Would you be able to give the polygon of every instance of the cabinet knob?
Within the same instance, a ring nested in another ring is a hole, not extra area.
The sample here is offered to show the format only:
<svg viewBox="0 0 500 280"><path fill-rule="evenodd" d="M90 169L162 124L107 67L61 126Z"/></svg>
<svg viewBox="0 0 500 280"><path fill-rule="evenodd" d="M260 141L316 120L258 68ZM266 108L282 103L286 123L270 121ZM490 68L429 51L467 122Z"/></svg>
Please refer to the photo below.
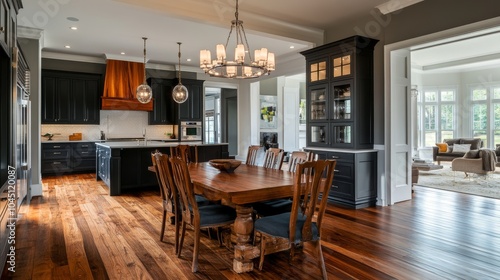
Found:
<svg viewBox="0 0 500 280"><path fill-rule="evenodd" d="M336 189L340 188L336 185L332 185L333 188L338 188Z"/></svg>
<svg viewBox="0 0 500 280"><path fill-rule="evenodd" d="M334 173L340 173L340 170L334 169Z"/></svg>
<svg viewBox="0 0 500 280"><path fill-rule="evenodd" d="M60 155L62 153L60 152L53 152L54 155Z"/></svg>
<svg viewBox="0 0 500 280"><path fill-rule="evenodd" d="M60 165L62 163L60 162L53 162L53 165Z"/></svg>
<svg viewBox="0 0 500 280"><path fill-rule="evenodd" d="M339 159L341 157L337 156L333 156L330 158L335 159Z"/></svg>
<svg viewBox="0 0 500 280"><path fill-rule="evenodd" d="M53 148L60 148L60 146L53 146Z"/></svg>
<svg viewBox="0 0 500 280"><path fill-rule="evenodd" d="M6 27L2 26L0 28L0 33L4 33L5 32L5 28Z"/></svg>

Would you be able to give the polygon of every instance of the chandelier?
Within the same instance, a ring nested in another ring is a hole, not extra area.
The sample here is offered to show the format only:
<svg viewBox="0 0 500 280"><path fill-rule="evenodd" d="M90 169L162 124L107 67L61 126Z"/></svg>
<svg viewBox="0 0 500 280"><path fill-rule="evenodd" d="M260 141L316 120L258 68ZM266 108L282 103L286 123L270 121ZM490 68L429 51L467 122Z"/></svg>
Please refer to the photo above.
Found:
<svg viewBox="0 0 500 280"><path fill-rule="evenodd" d="M251 78L255 78L266 75L275 70L275 55L264 48L255 50L253 59L252 58L243 25L243 21L239 20L238 15L238 0L236 0L235 20L231 20L231 28L225 45L219 43L216 47L216 59L212 61L210 50L200 50L200 67L207 74L213 77L234 78L244 79ZM236 41L235 56L233 61L226 60L226 52L230 38L234 29L236 36Z"/></svg>
<svg viewBox="0 0 500 280"><path fill-rule="evenodd" d="M178 85L177 85L173 88L172 95L173 100L178 103L183 103L187 100L188 96L188 90L183 84L182 86L181 77L181 42L177 42L177 43L179 47L178 56L179 60L178 73Z"/></svg>
<svg viewBox="0 0 500 280"><path fill-rule="evenodd" d="M143 36L144 44L144 62L143 66L144 66L143 72L144 76L143 84L139 85L136 90L136 97L139 102L145 104L150 102L152 98L152 91L151 87L147 84L146 79L146 42L147 38Z"/></svg>

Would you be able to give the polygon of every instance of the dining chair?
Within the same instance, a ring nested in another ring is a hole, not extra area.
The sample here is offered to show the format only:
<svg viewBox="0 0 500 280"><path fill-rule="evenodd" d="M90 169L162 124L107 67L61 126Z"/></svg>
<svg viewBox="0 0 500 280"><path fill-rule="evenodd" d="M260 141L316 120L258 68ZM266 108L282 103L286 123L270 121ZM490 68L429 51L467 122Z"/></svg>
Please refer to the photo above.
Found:
<svg viewBox="0 0 500 280"><path fill-rule="evenodd" d="M257 145L252 145L250 146L249 146L247 154L246 165L254 165L254 166L258 165L257 159L258 153L259 149L260 151L261 146Z"/></svg>
<svg viewBox="0 0 500 280"><path fill-rule="evenodd" d="M269 148L266 152L265 154L263 166L267 168L270 168L280 170L282 167L283 162L284 158L284 153L283 149L279 148Z"/></svg>
<svg viewBox="0 0 500 280"><path fill-rule="evenodd" d="M198 157L197 146L194 146L194 155L192 155L191 147L193 147L191 145L179 144L180 145L170 147L170 157L180 157L185 161L188 163L193 162L198 162Z"/></svg>
<svg viewBox="0 0 500 280"><path fill-rule="evenodd" d="M258 202L251 204L254 210L257 218L268 216L275 215L290 211L292 206L292 202L290 198L279 198L281 199L276 199ZM281 169L283 162L284 157L284 153L283 149L275 148L269 148L266 152L264 163L264 167L272 169Z"/></svg>
<svg viewBox="0 0 500 280"><path fill-rule="evenodd" d="M180 257L187 225L193 226L194 232L194 244L193 255L192 272L196 272L198 268L198 258L200 238L200 230L207 228L217 228L228 225L233 223L236 217L236 213L234 209L228 206L217 204L213 204L201 206L197 204L194 192L194 187L191 181L187 163L182 158L174 157L170 159L172 166L174 180L180 194L180 208L182 215L182 229L177 256ZM219 230L217 230L217 238L221 246L221 242Z"/></svg>
<svg viewBox="0 0 500 280"><path fill-rule="evenodd" d="M260 252L259 269L262 271L265 255L286 250L290 250L290 258L293 258L295 251L295 246L305 242L313 242L313 245L317 252L317 256L321 269L323 279L328 279L327 275L322 252L320 235L323 218L327 203L327 195L331 186L334 174L334 169L336 164L336 160L319 160L317 161L309 161L298 164L294 177L293 194L293 202L291 212L266 217L256 220L254 228L256 237L260 237ZM280 239L284 241L284 246L275 246Z"/></svg>
<svg viewBox="0 0 500 280"><path fill-rule="evenodd" d="M299 162L300 163L307 161L310 161L310 152L300 151L294 151L290 154L288 162L288 171L293 172L295 172L296 166Z"/></svg>
<svg viewBox="0 0 500 280"><path fill-rule="evenodd" d="M158 151L152 153L152 160L153 164L160 187L160 191L162 199L163 209L163 215L161 231L160 236L160 241L164 241L163 240L165 229L166 222L167 212L173 214L175 227L175 251L177 254L179 247L179 215L180 217L179 211L175 211L178 209L179 201L176 187L174 185L171 167L168 155L162 153Z"/></svg>

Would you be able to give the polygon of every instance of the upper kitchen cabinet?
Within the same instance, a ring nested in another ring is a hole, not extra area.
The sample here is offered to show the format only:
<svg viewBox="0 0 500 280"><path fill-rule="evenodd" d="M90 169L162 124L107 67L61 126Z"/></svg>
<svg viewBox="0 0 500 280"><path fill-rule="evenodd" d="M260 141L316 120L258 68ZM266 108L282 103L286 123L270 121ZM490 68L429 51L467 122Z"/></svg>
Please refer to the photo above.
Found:
<svg viewBox="0 0 500 280"><path fill-rule="evenodd" d="M42 70L42 124L99 124L100 118L100 106L99 101L102 90L102 76L99 74L90 74L48 70Z"/></svg>
<svg viewBox="0 0 500 280"><path fill-rule="evenodd" d="M177 120L176 115L176 104L173 100L172 97L173 81L170 79L150 78L147 83L151 86L153 94L153 111L149 111L149 125L155 125L176 124Z"/></svg>
<svg viewBox="0 0 500 280"><path fill-rule="evenodd" d="M327 44L302 52L306 59L307 115L307 146L358 149L373 149L373 49L378 40L368 38L360 36L354 36L345 39Z"/></svg>
<svg viewBox="0 0 500 280"><path fill-rule="evenodd" d="M70 122L74 124L99 124L100 120L99 100L100 94L102 91L101 75L87 74L77 75L71 80L72 103L71 106L71 117Z"/></svg>
<svg viewBox="0 0 500 280"><path fill-rule="evenodd" d="M203 121L204 114L203 109L203 103L204 99L203 92L203 80L182 79L182 83L188 90L188 99L183 103L179 104L178 119L180 121ZM174 85L178 85L178 81L176 78L174 81Z"/></svg>

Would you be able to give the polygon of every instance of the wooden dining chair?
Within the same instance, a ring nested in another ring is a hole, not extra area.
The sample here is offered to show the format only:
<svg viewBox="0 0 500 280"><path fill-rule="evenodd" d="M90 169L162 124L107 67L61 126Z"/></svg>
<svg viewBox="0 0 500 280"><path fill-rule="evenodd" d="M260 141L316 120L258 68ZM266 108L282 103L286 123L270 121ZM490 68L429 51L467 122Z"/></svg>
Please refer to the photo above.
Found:
<svg viewBox="0 0 500 280"><path fill-rule="evenodd" d="M250 145L248 149L246 161L246 165L252 165L257 166L258 164L258 151L260 150L261 146L257 145Z"/></svg>
<svg viewBox="0 0 500 280"><path fill-rule="evenodd" d="M290 250L290 257L293 258L295 251L295 246L304 242L313 242L321 269L323 279L328 279L327 275L322 252L320 235L323 218L326 208L327 202L327 195L331 186L334 174L334 169L336 164L336 160L319 160L317 161L310 161L298 164L294 178L293 195L293 203L291 212L266 217L256 220L254 228L256 237L260 237L260 252L259 269L262 271L265 255L285 250ZM280 240L285 242L280 243Z"/></svg>
<svg viewBox="0 0 500 280"><path fill-rule="evenodd" d="M177 193L177 189L174 184L173 180L171 167L168 155L167 155L157 151L152 154L152 160L160 186L160 191L162 199L163 211L162 225L161 230L160 237L160 241L163 241L166 223L167 213L171 213L174 217L175 231L175 251L177 254L179 247L179 232L180 227L179 224L180 212L175 210L179 208L179 197Z"/></svg>
<svg viewBox="0 0 500 280"><path fill-rule="evenodd" d="M283 162L284 158L284 153L283 149L277 148L270 148L266 151L263 166L267 168L275 169L280 170L282 167Z"/></svg>
<svg viewBox="0 0 500 280"><path fill-rule="evenodd" d="M180 257L187 225L193 226L194 232L194 244L193 255L192 272L196 272L198 268L198 258L200 238L200 230L206 228L217 228L234 223L236 216L235 210L231 207L219 204L214 204L199 206L195 198L194 189L190 176L187 163L179 157L174 157L170 159L172 166L174 180L180 194L180 209L182 213L182 229L177 256ZM217 238L221 246L221 241L219 232L217 229Z"/></svg>
<svg viewBox="0 0 500 280"><path fill-rule="evenodd" d="M288 171L293 172L295 172L296 166L298 164L306 161L310 161L310 154L309 152L301 151L294 151L290 154L288 162Z"/></svg>
<svg viewBox="0 0 500 280"><path fill-rule="evenodd" d="M197 146L194 146L194 156L192 153L191 145L179 144L180 145L170 147L170 157L180 157L185 161L188 163L193 162L198 162L198 152Z"/></svg>

